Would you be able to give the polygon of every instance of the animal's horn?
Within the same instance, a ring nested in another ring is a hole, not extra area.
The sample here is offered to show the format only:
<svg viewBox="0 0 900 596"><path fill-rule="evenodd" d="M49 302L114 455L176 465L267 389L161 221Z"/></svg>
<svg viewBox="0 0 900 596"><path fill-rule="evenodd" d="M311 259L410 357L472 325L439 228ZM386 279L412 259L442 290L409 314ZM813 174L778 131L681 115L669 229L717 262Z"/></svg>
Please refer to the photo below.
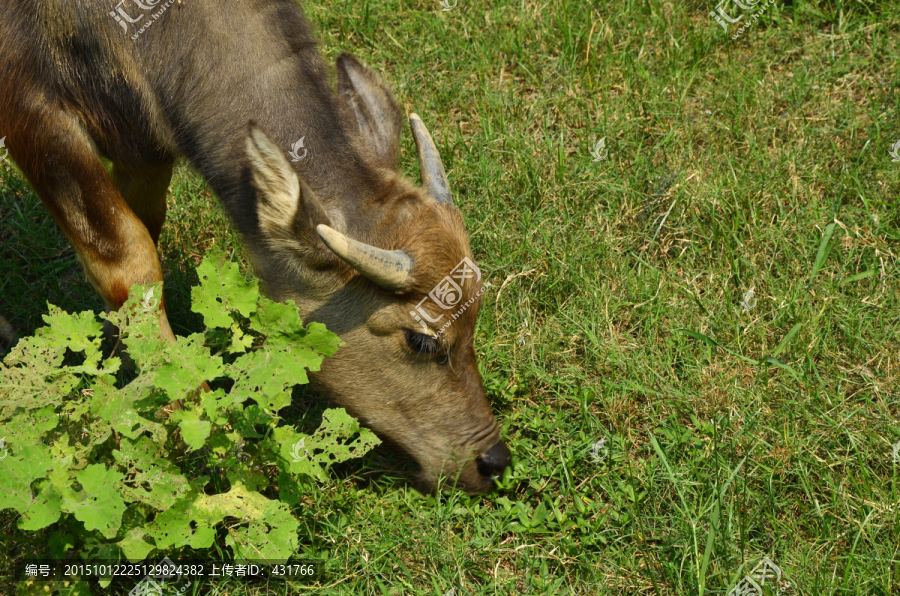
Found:
<svg viewBox="0 0 900 596"><path fill-rule="evenodd" d="M326 225L321 224L316 227L318 235L331 251L361 274L375 283L382 288L389 291L400 291L407 288L413 263L413 259L400 250L389 251L368 245L349 238Z"/></svg>
<svg viewBox="0 0 900 596"><path fill-rule="evenodd" d="M413 113L409 118L417 149L418 159L423 187L434 199L440 203L452 204L452 198L447 177L439 155L433 140L427 129L418 115Z"/></svg>

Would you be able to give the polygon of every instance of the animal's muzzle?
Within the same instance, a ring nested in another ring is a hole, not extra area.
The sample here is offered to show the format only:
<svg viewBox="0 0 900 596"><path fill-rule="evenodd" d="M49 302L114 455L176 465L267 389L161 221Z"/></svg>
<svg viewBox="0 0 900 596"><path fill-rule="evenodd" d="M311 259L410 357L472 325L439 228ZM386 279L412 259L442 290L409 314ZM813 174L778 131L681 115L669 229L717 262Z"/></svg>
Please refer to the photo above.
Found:
<svg viewBox="0 0 900 596"><path fill-rule="evenodd" d="M486 478L497 479L501 478L505 469L511 464L511 453L507 446L502 442L498 442L483 454L477 458L477 467L480 474Z"/></svg>

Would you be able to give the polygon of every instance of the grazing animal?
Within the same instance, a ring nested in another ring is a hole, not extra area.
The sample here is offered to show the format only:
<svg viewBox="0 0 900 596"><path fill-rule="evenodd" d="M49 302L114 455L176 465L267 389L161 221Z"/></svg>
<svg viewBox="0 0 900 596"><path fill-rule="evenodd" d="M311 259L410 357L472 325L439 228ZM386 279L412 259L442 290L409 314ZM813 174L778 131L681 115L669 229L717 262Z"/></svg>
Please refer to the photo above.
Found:
<svg viewBox="0 0 900 596"><path fill-rule="evenodd" d="M166 214L166 194L175 160L184 156L207 180L242 235L269 298L295 301L304 320L322 322L346 343L310 377L314 387L420 463L423 485L433 490L442 474L473 495L488 491L510 463L510 452L501 439L478 372L473 340L482 287L459 211L454 207L445 171L430 135L416 114L409 117L417 148L423 188L416 187L397 171L402 121L400 107L383 81L348 53L337 57L337 91L332 88L308 23L293 0L1 0L0 5L0 130L10 154L74 247L89 280L111 309L121 308L131 286L163 280L156 247ZM174 341L162 301L161 335ZM101 157L113 163L108 172Z"/></svg>

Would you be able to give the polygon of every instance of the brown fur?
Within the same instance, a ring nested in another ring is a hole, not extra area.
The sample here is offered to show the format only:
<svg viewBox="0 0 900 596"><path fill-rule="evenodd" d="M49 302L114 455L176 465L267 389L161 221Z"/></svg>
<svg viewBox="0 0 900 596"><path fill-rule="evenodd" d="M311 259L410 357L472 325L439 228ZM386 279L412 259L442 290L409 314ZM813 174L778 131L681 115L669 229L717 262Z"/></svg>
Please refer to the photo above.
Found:
<svg viewBox="0 0 900 596"><path fill-rule="evenodd" d="M487 402L475 360L473 334L480 298L442 334L440 354L425 356L406 344L406 330L420 327L408 313L464 257L472 258L461 215L451 205L439 204L399 175L397 164L401 112L386 85L351 56L339 57L337 94L331 87L309 26L292 0L185 1L148 11L114 0L4 0L0 5L0 136L6 136L10 154L74 246L90 281L112 309L121 307L132 284L163 280L155 245L165 218L165 196L175 158L185 157L209 182L245 239L268 294L276 300L295 299L305 320L323 322L346 343L311 379L323 393L413 455L422 466L425 481L432 484L440 472L458 478L469 492L484 492L492 483L477 472L473 459L499 441L497 426ZM333 255L314 233L316 223L325 223L350 237L379 248L403 250L415 260L410 288L398 293L384 291ZM255 161L247 158L247 124L253 120L274 148ZM298 163L288 163L285 153L298 138L305 137L308 156ZM129 25L127 34L109 13L120 6L140 23ZM262 191L253 180L262 171L275 172L275 184ZM474 297L481 285L467 284L462 302ZM137 27L152 20L152 25L133 41ZM175 339L163 314L162 335ZM112 176L105 170L101 157L113 162Z"/></svg>

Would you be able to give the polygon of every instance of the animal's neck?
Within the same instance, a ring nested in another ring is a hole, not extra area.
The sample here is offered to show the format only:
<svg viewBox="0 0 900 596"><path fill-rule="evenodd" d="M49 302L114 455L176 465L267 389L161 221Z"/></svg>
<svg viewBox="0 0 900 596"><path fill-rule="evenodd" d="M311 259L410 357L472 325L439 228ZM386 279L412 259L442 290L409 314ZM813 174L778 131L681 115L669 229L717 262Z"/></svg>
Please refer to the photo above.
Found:
<svg viewBox="0 0 900 596"><path fill-rule="evenodd" d="M286 155L296 146L294 168L316 195L332 209L354 210L376 178L354 145L355 131L347 127L343 106L329 85L325 67L308 26L294 3L273 0L261 8L240 3L207 10L193 9L189 14L167 13L165 22L158 22L148 34L159 35L161 42L147 47L157 53L168 46L170 54L143 61L144 67L154 70L152 85L156 96L163 100L176 143L216 191L243 233L252 234L256 229L255 205L247 199L256 195L250 187L245 146L249 122L253 119ZM189 37L187 29L199 28L203 34Z"/></svg>

